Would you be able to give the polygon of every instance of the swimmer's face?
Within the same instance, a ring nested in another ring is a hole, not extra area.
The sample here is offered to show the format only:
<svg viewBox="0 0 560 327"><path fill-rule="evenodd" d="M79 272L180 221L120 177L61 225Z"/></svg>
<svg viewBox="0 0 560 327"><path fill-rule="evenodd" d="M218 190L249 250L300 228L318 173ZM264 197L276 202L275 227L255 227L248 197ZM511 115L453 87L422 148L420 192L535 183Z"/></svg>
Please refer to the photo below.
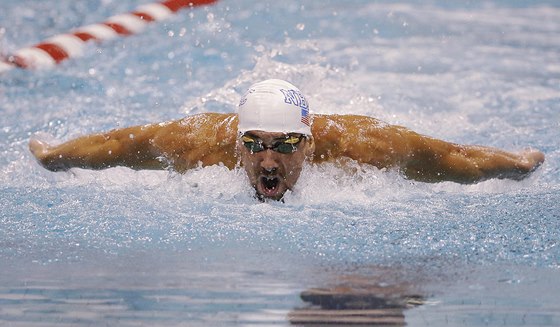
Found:
<svg viewBox="0 0 560 327"><path fill-rule="evenodd" d="M314 150L314 145L312 137L306 136L296 133L277 133L258 131L249 131L238 138L237 147L240 154L241 162L249 178L251 185L255 188L258 197L262 199L267 198L276 200L280 200L288 189L292 189L296 183L300 175L305 159L310 157Z"/></svg>

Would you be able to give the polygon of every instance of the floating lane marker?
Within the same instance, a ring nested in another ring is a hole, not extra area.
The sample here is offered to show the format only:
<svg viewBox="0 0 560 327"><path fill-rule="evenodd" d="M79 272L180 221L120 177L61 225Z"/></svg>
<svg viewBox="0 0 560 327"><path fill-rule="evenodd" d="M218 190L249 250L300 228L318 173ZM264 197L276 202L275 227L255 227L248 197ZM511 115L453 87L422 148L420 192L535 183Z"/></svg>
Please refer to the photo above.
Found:
<svg viewBox="0 0 560 327"><path fill-rule="evenodd" d="M50 68L67 59L81 56L86 42L91 40L101 42L121 36L125 36L140 33L149 23L166 19L181 9L212 4L218 0L169 0L161 2L141 5L132 12L113 16L101 23L80 27L66 34L57 35L33 46L21 49L4 59L0 59L0 74L16 67L27 69Z"/></svg>

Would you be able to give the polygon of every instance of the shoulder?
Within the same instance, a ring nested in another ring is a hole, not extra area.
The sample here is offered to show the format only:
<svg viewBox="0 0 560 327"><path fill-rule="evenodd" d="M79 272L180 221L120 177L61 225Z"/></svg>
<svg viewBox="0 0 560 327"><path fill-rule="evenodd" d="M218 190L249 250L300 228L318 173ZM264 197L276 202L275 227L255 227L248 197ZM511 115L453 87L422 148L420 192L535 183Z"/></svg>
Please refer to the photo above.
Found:
<svg viewBox="0 0 560 327"><path fill-rule="evenodd" d="M158 136L167 137L174 135L178 135L185 136L191 134L202 134L215 133L216 131L220 131L224 137L227 134L236 134L237 126L237 114L202 113L200 114L191 115L180 119L150 125L149 127L157 129Z"/></svg>
<svg viewBox="0 0 560 327"><path fill-rule="evenodd" d="M378 128L386 126L386 124L376 118L360 115L347 115L325 114L316 114L312 116L312 133L314 137L327 137L331 135L339 136L341 134L354 134L363 132L366 129Z"/></svg>
<svg viewBox="0 0 560 327"><path fill-rule="evenodd" d="M185 117L175 122L177 124L186 128L191 127L201 128L221 126L228 126L232 127L237 128L237 114L233 114L229 113L228 114L218 113L201 113Z"/></svg>
<svg viewBox="0 0 560 327"><path fill-rule="evenodd" d="M185 117L181 119L161 124L162 127L152 141L152 145L156 147L160 153L166 156L177 170L182 171L200 164L205 166L222 163L229 167L233 167L236 163L234 147L235 148L237 125L237 114L203 113Z"/></svg>
<svg viewBox="0 0 560 327"><path fill-rule="evenodd" d="M237 128L238 119L236 114L208 113L202 113L189 116L173 121L156 124L160 126L158 133L160 137L167 138L179 138L183 143L186 139L191 142L196 140L203 141L206 139L211 140L219 139L226 142L230 142L235 139Z"/></svg>
<svg viewBox="0 0 560 327"><path fill-rule="evenodd" d="M335 160L340 158L349 156L348 152L349 144L355 143L357 139L362 139L358 136L362 130L380 124L377 120L367 116L351 115L332 115L316 114L312 116L312 122L311 129L315 145L314 161L319 162L324 161Z"/></svg>
<svg viewBox="0 0 560 327"><path fill-rule="evenodd" d="M386 155L391 152L397 142L400 138L398 131L392 126L372 117L359 115L315 115L312 121L312 132L316 147L314 161L319 162L333 160L337 160L343 157L349 158L362 163L370 163L382 168L391 164L384 162Z"/></svg>

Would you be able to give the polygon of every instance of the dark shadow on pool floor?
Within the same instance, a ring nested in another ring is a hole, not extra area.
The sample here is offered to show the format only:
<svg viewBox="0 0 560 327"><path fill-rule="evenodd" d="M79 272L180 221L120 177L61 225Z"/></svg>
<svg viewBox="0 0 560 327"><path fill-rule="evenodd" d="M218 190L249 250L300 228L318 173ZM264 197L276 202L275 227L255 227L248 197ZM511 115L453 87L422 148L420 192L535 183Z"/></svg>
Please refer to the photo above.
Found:
<svg viewBox="0 0 560 327"><path fill-rule="evenodd" d="M292 325L307 326L367 325L382 326L405 326L405 310L421 305L426 301L424 296L415 291L416 286L410 282L392 283L387 283L378 277L352 276L344 276L336 286L323 288L310 288L300 293L300 297L307 305L293 310L288 314L288 320Z"/></svg>

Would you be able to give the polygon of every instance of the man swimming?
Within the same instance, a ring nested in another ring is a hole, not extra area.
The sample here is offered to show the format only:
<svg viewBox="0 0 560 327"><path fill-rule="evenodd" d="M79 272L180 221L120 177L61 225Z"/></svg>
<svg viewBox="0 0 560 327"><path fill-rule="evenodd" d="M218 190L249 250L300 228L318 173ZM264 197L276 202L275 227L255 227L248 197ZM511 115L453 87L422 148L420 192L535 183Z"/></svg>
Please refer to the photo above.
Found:
<svg viewBox="0 0 560 327"><path fill-rule="evenodd" d="M96 169L124 166L134 169L171 169L182 172L195 167L222 164L231 169L242 165L259 198L280 200L287 190L293 189L305 163L342 162L349 160L382 168L396 168L407 178L427 182L451 181L461 183L474 183L493 178L524 179L544 161L544 153L531 149L516 154L489 147L455 144L418 134L403 127L389 125L371 117L354 115L310 115L308 101L297 87L283 80L272 79L253 84L240 100L237 114L204 113L169 122L117 129L105 133L88 135L54 146L31 137L29 148L42 166L53 171L67 170L73 167Z"/></svg>

